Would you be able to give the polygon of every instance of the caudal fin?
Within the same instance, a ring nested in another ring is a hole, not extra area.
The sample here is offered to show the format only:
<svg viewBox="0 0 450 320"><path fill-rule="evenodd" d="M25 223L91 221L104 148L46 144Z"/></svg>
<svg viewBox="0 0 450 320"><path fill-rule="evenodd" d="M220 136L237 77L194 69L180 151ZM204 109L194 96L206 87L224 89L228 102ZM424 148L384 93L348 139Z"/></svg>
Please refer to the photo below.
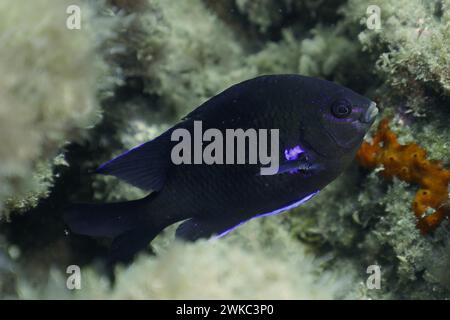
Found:
<svg viewBox="0 0 450 320"><path fill-rule="evenodd" d="M118 203L96 204L73 204L65 210L64 219L70 229L73 233L91 236L106 237L114 238L111 249L110 262L129 262L137 252L145 248L151 240L155 238L160 231L166 226L161 223L149 223L147 219L143 219L147 213L144 209L145 203L151 195L149 197L139 200Z"/></svg>
<svg viewBox="0 0 450 320"><path fill-rule="evenodd" d="M73 233L92 236L115 237L125 232L133 229L139 226L139 222L142 211L142 200L135 201L101 204L74 204L67 208L64 213L64 219L70 229Z"/></svg>

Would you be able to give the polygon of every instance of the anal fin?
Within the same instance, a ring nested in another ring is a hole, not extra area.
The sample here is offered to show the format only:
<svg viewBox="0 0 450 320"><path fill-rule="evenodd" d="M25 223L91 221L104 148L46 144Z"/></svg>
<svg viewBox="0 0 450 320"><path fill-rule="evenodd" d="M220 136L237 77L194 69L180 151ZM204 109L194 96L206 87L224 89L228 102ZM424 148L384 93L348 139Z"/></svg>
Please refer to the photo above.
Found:
<svg viewBox="0 0 450 320"><path fill-rule="evenodd" d="M162 228L157 228L145 226L125 232L118 236L113 240L110 251L109 257L109 261L111 264L119 262L126 263L130 262L138 252L145 249L149 244L158 234Z"/></svg>

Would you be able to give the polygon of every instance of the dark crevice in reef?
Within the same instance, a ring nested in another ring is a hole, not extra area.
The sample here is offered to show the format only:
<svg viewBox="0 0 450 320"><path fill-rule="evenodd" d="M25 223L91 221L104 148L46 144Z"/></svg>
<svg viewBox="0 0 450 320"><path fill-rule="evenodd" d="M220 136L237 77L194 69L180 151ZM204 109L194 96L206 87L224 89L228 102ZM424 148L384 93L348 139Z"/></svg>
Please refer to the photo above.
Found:
<svg viewBox="0 0 450 320"><path fill-rule="evenodd" d="M342 18L340 14L336 14L339 7L345 2L341 0L333 0L315 7L305 5L287 4L280 1L275 7L265 9L270 11L273 21L265 30L261 30L259 26L252 22L248 16L238 8L235 1L221 0L223 1L204 0L205 5L211 10L240 37L240 43L245 46L252 48L260 47L269 41L276 42L282 40L282 33L284 29L292 28L296 29L300 28L303 33L319 24L334 25ZM321 14L317 15L319 9Z"/></svg>
<svg viewBox="0 0 450 320"><path fill-rule="evenodd" d="M79 157L84 155L88 157L86 149L78 144L69 145L66 157L71 168L61 167L54 169L59 176L51 190L49 197L41 200L38 206L23 214L16 214L12 217L11 222L0 226L0 232L6 235L8 242L19 247L21 252L21 258L29 264L38 259L40 265L58 265L64 268L70 264L84 265L99 257L105 256L107 252L106 247L96 240L91 238L70 234L62 218L64 209L69 203L74 194L81 198L89 198L92 193L90 177L86 169L79 166L73 156ZM42 263L43 259L47 263Z"/></svg>
<svg viewBox="0 0 450 320"><path fill-rule="evenodd" d="M239 11L234 1L226 1L204 0L206 7L215 13L219 19L221 19L234 33L242 46L250 50L261 47L266 40L266 36L258 32L257 28L249 22L247 18L242 14Z"/></svg>
<svg viewBox="0 0 450 320"><path fill-rule="evenodd" d="M125 85L117 88L113 99L103 101L104 108L116 108L117 112L105 112L101 122L92 130L88 139L80 143L72 143L66 147L65 159L69 163L69 167L61 166L55 168L55 175L58 176L48 198L40 200L39 205L23 214L12 214L11 223L0 223L0 233L4 235L8 242L19 247L21 251L21 259L32 262L34 259L45 260L47 265L58 265L65 267L70 264L84 265L90 263L95 259L103 260L107 257L108 251L107 240L100 240L89 237L76 235L69 232L62 218L64 210L71 202L91 202L94 194L93 183L93 172L98 165L111 158L111 150L119 150L124 147L113 138L118 128L125 124L121 112L122 103L139 100L142 105L155 106L155 96L143 93L143 80L139 78L130 78L125 80ZM90 159L83 162L79 159ZM55 251L55 243L59 249ZM39 253L39 257L35 256Z"/></svg>

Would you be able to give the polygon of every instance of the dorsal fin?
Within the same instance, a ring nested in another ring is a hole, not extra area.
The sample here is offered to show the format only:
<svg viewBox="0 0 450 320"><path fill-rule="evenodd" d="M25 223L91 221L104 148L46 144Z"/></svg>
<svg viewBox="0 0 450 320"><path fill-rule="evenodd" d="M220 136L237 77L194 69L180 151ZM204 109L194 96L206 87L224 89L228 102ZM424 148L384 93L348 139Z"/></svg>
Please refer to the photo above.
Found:
<svg viewBox="0 0 450 320"><path fill-rule="evenodd" d="M97 173L115 176L135 186L148 191L159 191L164 186L168 168L170 164L170 153L168 149L169 141L167 141L164 133L158 137L134 148L103 164L96 170Z"/></svg>

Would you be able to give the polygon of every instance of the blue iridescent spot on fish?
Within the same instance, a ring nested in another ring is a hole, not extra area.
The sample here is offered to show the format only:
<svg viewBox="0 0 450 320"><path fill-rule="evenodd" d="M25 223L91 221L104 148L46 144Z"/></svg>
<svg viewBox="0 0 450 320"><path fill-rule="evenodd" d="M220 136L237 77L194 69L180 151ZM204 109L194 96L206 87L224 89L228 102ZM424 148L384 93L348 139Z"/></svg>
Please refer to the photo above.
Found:
<svg viewBox="0 0 450 320"><path fill-rule="evenodd" d="M378 110L375 103L349 89L328 81L299 75L270 75L255 78L235 85L208 100L171 128L155 139L130 150L99 167L98 173L112 175L149 192L147 197L133 201L104 204L74 204L65 211L65 221L73 232L86 235L113 238L111 254L113 260L129 260L140 250L146 247L151 240L169 225L182 221L176 232L177 237L188 240L224 235L243 223L254 218L283 212L301 204L310 199L338 176L352 161L366 133L374 121ZM171 133L178 128L186 129L193 135L195 121L201 121L204 129L214 128L225 134L226 129L279 129L279 170L274 175L260 175L260 164L185 164L175 165L171 160L170 153L176 142L171 141Z"/></svg>
<svg viewBox="0 0 450 320"><path fill-rule="evenodd" d="M298 145L293 148L289 149L286 149L284 152L286 160L297 160L300 154L304 153L304 150Z"/></svg>

